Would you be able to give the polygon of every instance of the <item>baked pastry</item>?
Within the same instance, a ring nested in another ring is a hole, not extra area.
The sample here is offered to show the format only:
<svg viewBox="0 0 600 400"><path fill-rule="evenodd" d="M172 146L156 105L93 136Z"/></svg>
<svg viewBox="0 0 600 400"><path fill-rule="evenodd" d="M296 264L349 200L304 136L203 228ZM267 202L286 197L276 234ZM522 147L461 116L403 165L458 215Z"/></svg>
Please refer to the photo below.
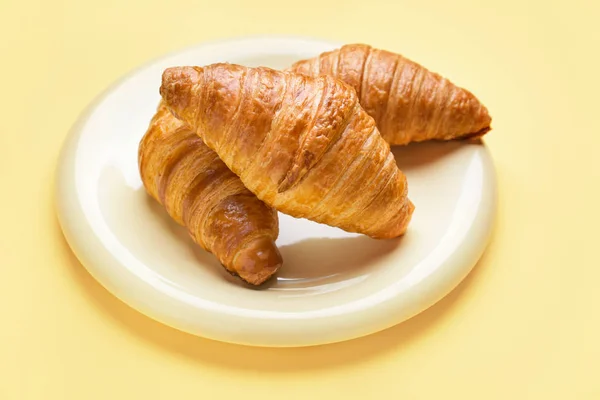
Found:
<svg viewBox="0 0 600 400"><path fill-rule="evenodd" d="M278 235L278 221L277 212L263 203L245 187L237 176L231 172L213 151L204 144L199 136L171 114L162 101L139 145L138 160L141 177L147 192L163 206L174 220L187 228L194 241L217 257L226 270L251 284L258 285L273 275L282 264L281 256L274 242Z"/></svg>
<svg viewBox="0 0 600 400"><path fill-rule="evenodd" d="M206 143L258 198L278 210L298 218L305 218L376 238L391 238L404 234L414 208L407 196L406 177L398 168L388 145L381 137L373 119L359 105L356 92L349 86L329 76L312 77L264 68L251 68L230 64L214 64L206 67L176 67L165 70L160 91L164 100L175 115L196 130Z"/></svg>
<svg viewBox="0 0 600 400"><path fill-rule="evenodd" d="M448 80L418 64L398 54L376 49L364 44L352 44L333 51L323 53L314 58L297 62L288 70L312 76L330 75L352 86L357 92L361 106L374 118L378 128L386 141L392 145L398 145L429 140L445 140L480 137L490 130L491 119L487 110L471 92L455 85Z"/></svg>

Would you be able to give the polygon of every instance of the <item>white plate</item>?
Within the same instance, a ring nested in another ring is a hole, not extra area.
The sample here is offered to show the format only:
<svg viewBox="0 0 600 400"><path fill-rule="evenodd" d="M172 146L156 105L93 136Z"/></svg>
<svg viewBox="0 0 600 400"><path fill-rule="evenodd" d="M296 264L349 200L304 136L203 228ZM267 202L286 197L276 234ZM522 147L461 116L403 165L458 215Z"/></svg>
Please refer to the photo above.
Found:
<svg viewBox="0 0 600 400"><path fill-rule="evenodd" d="M186 231L171 220L163 209L146 195L137 170L137 147L159 100L158 89L163 68L178 65L202 65L225 61L252 66L263 65L282 69L295 61L334 48L339 44L298 38L246 38L202 45L163 58L132 73L107 90L78 121L64 144L57 171L57 194L58 216L68 242L81 262L99 282L120 299L148 316L181 330L217 340L251 345L274 346L302 346L341 341L369 334L394 325L422 311L442 298L466 276L481 255L489 238L495 211L496 184L492 161L485 145L458 143L431 143L394 149L398 164L408 177L410 197L417 207L407 234L401 239L380 241L280 214L280 236L277 242L285 262L276 280L262 290L251 289L225 273L215 258L198 247L188 237Z"/></svg>

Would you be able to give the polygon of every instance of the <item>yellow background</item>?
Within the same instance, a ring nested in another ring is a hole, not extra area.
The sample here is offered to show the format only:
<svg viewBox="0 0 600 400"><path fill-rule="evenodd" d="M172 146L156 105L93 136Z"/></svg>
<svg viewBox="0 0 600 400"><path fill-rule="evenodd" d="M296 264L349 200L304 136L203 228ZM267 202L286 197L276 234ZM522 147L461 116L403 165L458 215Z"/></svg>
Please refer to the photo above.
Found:
<svg viewBox="0 0 600 400"><path fill-rule="evenodd" d="M600 399L600 123L600 37L598 0L530 1L515 0L393 1L260 0L250 1L40 1L0 0L0 199L0 399L113 399L196 398L303 399L307 398L490 399ZM57 225L52 197L54 170L60 145L80 112L101 90L128 71L162 54L207 40L250 34L308 35L347 42L364 42L404 54L475 92L492 112L494 130L485 138L496 161L500 191L499 216L492 243L473 273L443 301L408 322L372 336L340 344L300 349L247 348L204 340L163 326L121 304L94 281L72 255Z"/></svg>

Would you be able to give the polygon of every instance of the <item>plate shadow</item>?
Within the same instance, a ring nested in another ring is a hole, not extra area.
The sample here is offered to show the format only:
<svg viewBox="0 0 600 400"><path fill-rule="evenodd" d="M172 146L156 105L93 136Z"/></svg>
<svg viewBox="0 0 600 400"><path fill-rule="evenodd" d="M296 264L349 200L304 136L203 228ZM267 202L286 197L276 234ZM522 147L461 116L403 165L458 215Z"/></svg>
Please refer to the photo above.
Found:
<svg viewBox="0 0 600 400"><path fill-rule="evenodd" d="M225 370L255 370L276 373L292 373L296 371L324 369L356 363L360 363L390 351L395 351L427 337L444 318L448 318L452 309L471 288L488 264L486 251L473 270L453 291L427 310L400 324L380 332L360 338L340 343L300 348L271 348L251 347L224 343L206 339L182 332L151 319L131 308L112 295L94 279L80 263L72 252L62 233L60 226L55 218L56 237L60 238L57 244L64 253L66 262L65 269L81 289L82 295L99 314L101 318L108 320L127 333L146 342L158 351L165 351L201 364L209 363Z"/></svg>

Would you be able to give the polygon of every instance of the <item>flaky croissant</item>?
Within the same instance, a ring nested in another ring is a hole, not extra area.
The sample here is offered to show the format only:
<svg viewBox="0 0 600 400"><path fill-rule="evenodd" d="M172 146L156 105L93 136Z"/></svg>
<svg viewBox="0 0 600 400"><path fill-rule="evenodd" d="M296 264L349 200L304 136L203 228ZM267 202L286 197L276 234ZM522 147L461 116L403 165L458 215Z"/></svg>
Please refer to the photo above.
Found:
<svg viewBox="0 0 600 400"><path fill-rule="evenodd" d="M341 228L347 231L363 233L376 238L390 238L405 233L414 207L408 199L406 178L398 168L388 145L379 134L374 121L360 106L355 91L349 86L329 76L311 77L264 68L250 68L229 64L216 64L205 67L178 67L165 70L160 91L167 104L174 113L192 127L251 191L266 203L283 212Z"/></svg>
<svg viewBox="0 0 600 400"><path fill-rule="evenodd" d="M196 134L173 116L162 101L139 146L138 159L141 178L148 193L166 208L171 217L180 224L186 226L193 240L206 250L213 253L230 273L237 275L249 283L259 285L275 273L282 263L281 255L274 243L278 235L278 221L277 212L263 203L246 188L240 180Z"/></svg>
<svg viewBox="0 0 600 400"><path fill-rule="evenodd" d="M297 62L291 66L289 70L311 76L330 75L352 86L357 92L360 103L367 113L375 119L378 128L386 141L392 145L398 145L427 140L447 140L482 136L490 130L491 119L487 110L471 92L456 86L448 80L418 64L400 55L361 44L344 45L339 49L321 54L314 58Z"/></svg>

